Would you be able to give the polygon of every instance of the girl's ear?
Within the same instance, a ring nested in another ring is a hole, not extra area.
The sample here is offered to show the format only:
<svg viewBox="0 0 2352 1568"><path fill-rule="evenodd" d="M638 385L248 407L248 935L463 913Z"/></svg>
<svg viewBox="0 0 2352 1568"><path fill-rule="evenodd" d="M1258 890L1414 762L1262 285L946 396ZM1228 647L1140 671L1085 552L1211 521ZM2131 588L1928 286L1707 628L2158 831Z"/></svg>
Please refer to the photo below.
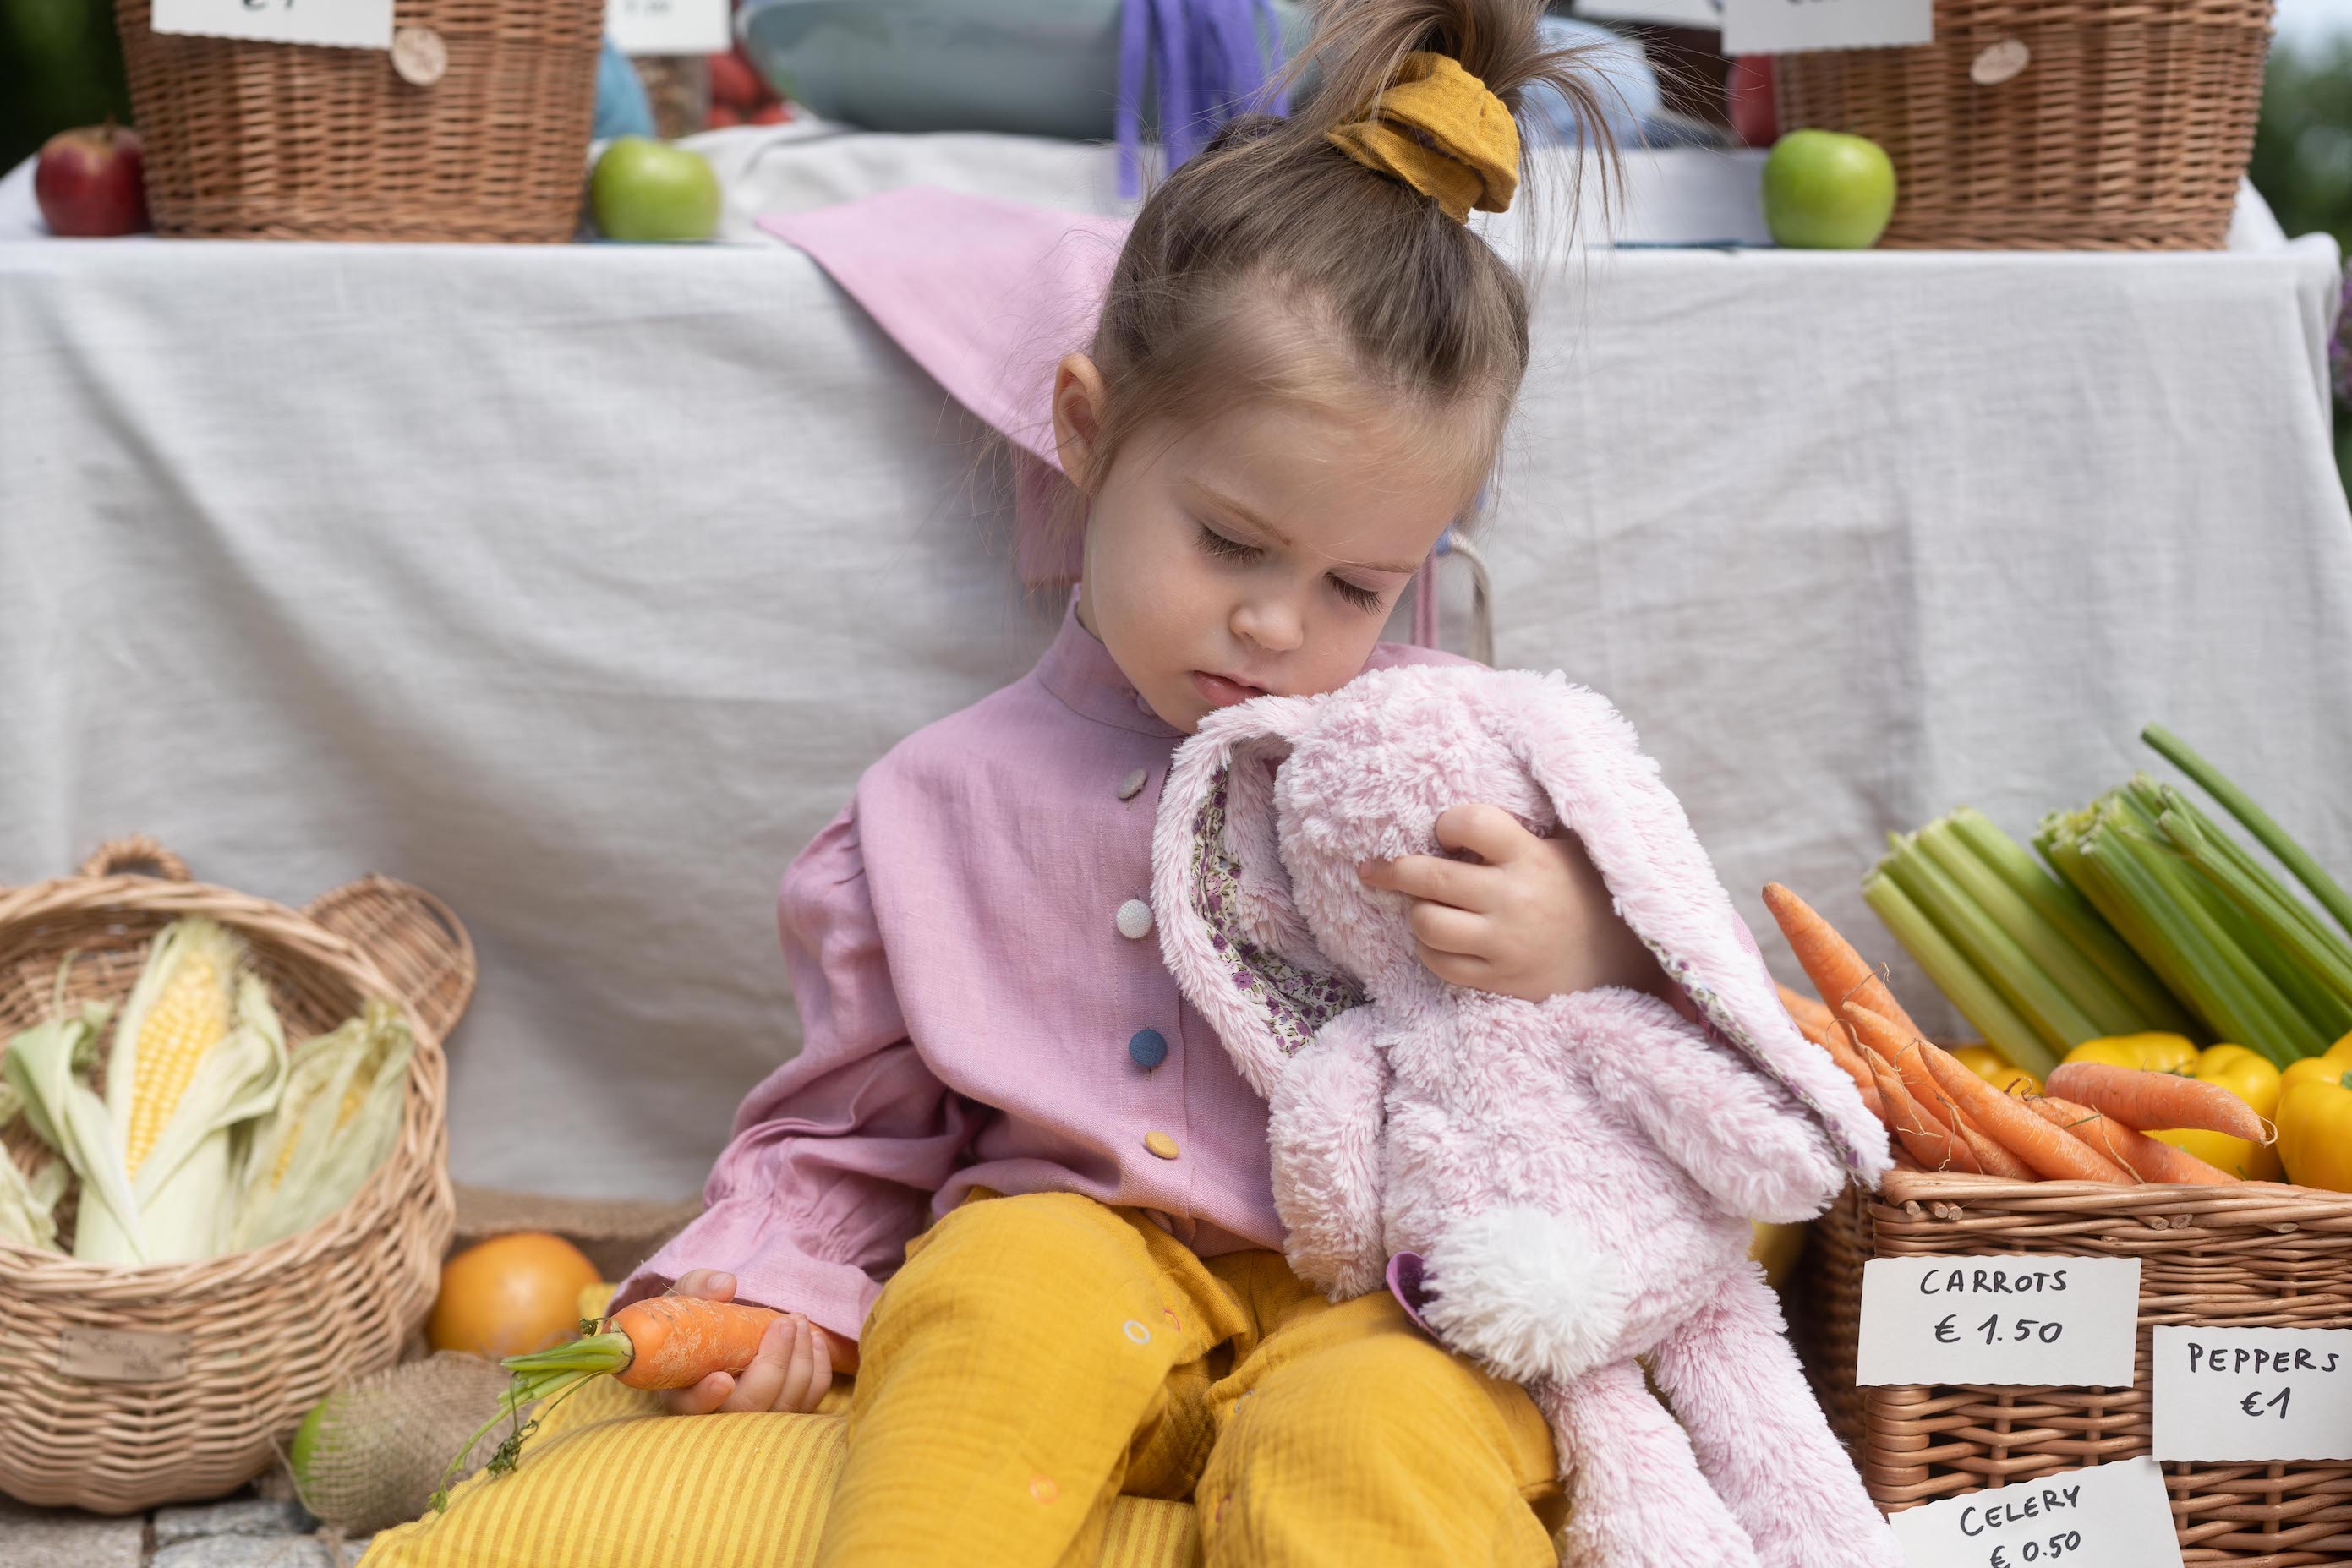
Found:
<svg viewBox="0 0 2352 1568"><path fill-rule="evenodd" d="M1051 405L1059 463L1064 473L1080 491L1090 494L1096 488L1095 460L1107 408L1107 385L1099 370L1087 354L1072 353L1064 357L1057 365Z"/></svg>
<svg viewBox="0 0 2352 1568"><path fill-rule="evenodd" d="M1886 1134L1829 1056L1801 1038L1780 1003L1771 977L1676 799L1660 779L1655 762L1641 752L1631 725L1601 696L1554 674L1510 672L1494 677L1520 685L1501 704L1507 743L1550 801L1562 828L1577 834L1612 894L1618 913L1695 1005L1702 1025L1784 1088L1825 1133L1847 1166L1872 1186L1888 1166Z"/></svg>
<svg viewBox="0 0 2352 1568"><path fill-rule="evenodd" d="M1268 1097L1286 1061L1332 1016L1362 1000L1355 987L1328 969L1297 911L1279 851L1274 800L1275 767L1315 719L1317 699L1268 696L1213 712L1175 755L1155 821L1152 905L1164 959L1186 998L1209 1021L1253 1089Z"/></svg>

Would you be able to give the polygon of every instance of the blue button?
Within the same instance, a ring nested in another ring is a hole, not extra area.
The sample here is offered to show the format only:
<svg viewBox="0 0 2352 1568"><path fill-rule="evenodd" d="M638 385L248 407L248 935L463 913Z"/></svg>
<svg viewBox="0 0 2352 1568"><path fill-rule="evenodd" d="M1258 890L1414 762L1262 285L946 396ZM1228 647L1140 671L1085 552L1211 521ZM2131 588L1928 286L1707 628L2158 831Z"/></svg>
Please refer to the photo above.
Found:
<svg viewBox="0 0 2352 1568"><path fill-rule="evenodd" d="M1167 1058L1168 1047L1165 1039L1158 1030L1147 1028L1135 1033L1129 1041L1128 1048L1131 1059L1142 1069L1150 1071L1159 1066Z"/></svg>

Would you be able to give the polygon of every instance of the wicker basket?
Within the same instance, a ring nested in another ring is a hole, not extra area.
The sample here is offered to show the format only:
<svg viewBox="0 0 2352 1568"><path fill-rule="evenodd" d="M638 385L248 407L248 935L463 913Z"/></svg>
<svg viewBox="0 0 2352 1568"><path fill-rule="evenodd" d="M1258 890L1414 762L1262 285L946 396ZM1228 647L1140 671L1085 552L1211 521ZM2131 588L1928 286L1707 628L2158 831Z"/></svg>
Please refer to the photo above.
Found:
<svg viewBox="0 0 2352 1568"><path fill-rule="evenodd" d="M337 1384L392 1363L432 1301L454 1209L446 1161L444 1036L469 998L476 967L470 944L455 917L423 892L375 876L329 893L303 912L187 879L181 862L149 841L106 848L78 875L0 894L0 1038L49 1015L61 959L72 953L68 998L127 995L155 931L180 915L205 914L246 936L292 1039L337 1025L371 995L404 1002L416 1040L400 1144L351 1204L309 1230L250 1251L193 1262L113 1268L0 1245L0 1490L23 1502L121 1513L227 1492L261 1473L308 1408ZM8 1150L29 1167L45 1153L26 1140ZM135 863L152 864L160 875L127 874Z"/></svg>
<svg viewBox="0 0 2352 1568"><path fill-rule="evenodd" d="M1774 96L1781 131L1811 126L1866 135L1887 150L1898 172L1898 202L1882 245L1896 247L2209 249L2221 246L2252 144L2272 17L2273 0L1934 0L1934 44L1910 48L1809 52L1777 58Z"/></svg>
<svg viewBox="0 0 2352 1568"><path fill-rule="evenodd" d="M604 12L602 0L396 0L394 51L324 47L152 33L148 23L152 0L115 0L135 120L143 139L148 205L159 234L187 237L562 242L576 233L594 103L596 67Z"/></svg>
<svg viewBox="0 0 2352 1568"><path fill-rule="evenodd" d="M1862 1390L1861 1460L1872 1496L1889 1511L1971 1490L2146 1453L2151 1449L2150 1330L2157 1324L2352 1328L2352 1197L2272 1184L2200 1186L2012 1182L1979 1176L1894 1173L1867 1205L1842 1205L1818 1223L1864 1233L1861 1256L1895 1257L2030 1253L2142 1260L2140 1340L2132 1389L1876 1386ZM2267 1568L2352 1563L2352 1464L2172 1463L2163 1465L2185 1563ZM1816 1371L1852 1386L1858 1312Z"/></svg>

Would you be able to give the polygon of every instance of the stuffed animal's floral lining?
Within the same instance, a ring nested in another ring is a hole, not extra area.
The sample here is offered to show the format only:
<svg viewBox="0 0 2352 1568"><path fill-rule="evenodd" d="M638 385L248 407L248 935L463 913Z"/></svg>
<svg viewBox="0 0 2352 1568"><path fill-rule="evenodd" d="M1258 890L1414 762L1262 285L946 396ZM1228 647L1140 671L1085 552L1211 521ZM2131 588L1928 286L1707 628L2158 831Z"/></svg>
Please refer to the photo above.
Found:
<svg viewBox="0 0 2352 1568"><path fill-rule="evenodd" d="M1251 939L1244 925L1239 890L1240 869L1229 852L1225 833L1227 780L1221 777L1196 818L1192 852L1197 912L1210 934L1210 944L1228 967L1232 983L1262 1007L1283 1054L1295 1055L1335 1016L1364 1002L1364 993L1339 975L1305 970Z"/></svg>

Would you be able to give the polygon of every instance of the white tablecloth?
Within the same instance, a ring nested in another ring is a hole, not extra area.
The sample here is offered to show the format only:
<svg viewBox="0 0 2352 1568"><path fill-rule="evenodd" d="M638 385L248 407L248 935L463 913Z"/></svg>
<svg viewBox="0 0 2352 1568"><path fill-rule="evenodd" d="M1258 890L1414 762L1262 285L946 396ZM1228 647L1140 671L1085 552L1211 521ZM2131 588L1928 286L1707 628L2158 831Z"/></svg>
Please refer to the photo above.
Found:
<svg viewBox="0 0 2352 1568"><path fill-rule="evenodd" d="M0 881L55 874L110 833L154 831L208 877L296 902L371 868L429 885L461 911L482 946L482 988L453 1047L454 1166L461 1179L576 1194L672 1196L698 1185L740 1094L795 1043L770 901L781 868L886 746L1025 669L1058 612L1013 586L999 521L973 517L974 432L803 256L783 246L483 248L57 241L30 237L22 170L1 194L0 362ZM1489 528L1504 662L1568 668L1633 715L1759 927L1758 883L1784 879L1870 936L1854 885L1883 835L1968 800L2017 831L2141 764L2137 728L2160 717L2231 768L2321 856L2352 871L2352 526L2328 460L2322 356L2336 262L2326 242L2280 243L2254 211L2233 254L2152 257L1562 251L1540 280L1535 360ZM820 137L796 146L742 132L712 142L735 176L734 233L751 214L919 180L1104 211L1114 204L1107 152L989 138ZM1654 238L1744 237L1754 162L1684 154L1639 164L1631 227Z"/></svg>

